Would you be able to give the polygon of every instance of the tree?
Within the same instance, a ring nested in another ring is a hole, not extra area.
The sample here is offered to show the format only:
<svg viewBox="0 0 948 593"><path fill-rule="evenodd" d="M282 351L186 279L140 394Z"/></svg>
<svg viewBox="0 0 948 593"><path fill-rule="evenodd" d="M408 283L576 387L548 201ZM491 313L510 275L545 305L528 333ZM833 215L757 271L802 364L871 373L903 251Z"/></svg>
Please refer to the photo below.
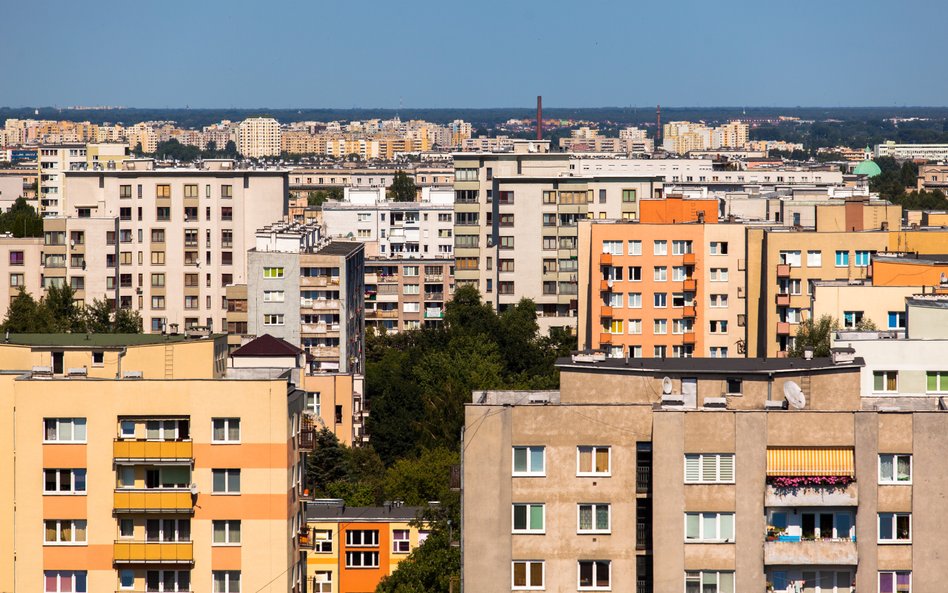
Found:
<svg viewBox="0 0 948 593"><path fill-rule="evenodd" d="M450 488L450 474L452 466L460 464L460 457L457 450L441 447L433 449L425 449L418 457L400 459L385 474L384 489L387 499L403 501L406 505L417 506L424 505L431 501L448 502L453 494Z"/></svg>
<svg viewBox="0 0 948 593"><path fill-rule="evenodd" d="M331 188L317 190L308 192L307 197L307 205L310 206L320 207L324 203L329 200L338 201L342 201L344 197L344 190L340 187L329 187Z"/></svg>
<svg viewBox="0 0 948 593"><path fill-rule="evenodd" d="M790 354L791 357L803 358L806 349L812 349L814 357L826 357L830 356L832 333L840 327L838 323L832 316L824 315L816 321L809 319L805 320L798 328Z"/></svg>
<svg viewBox="0 0 948 593"><path fill-rule="evenodd" d="M30 294L21 287L16 296L12 299L2 326L3 331L14 333L47 333L51 330L48 317L44 312L40 305Z"/></svg>
<svg viewBox="0 0 948 593"><path fill-rule="evenodd" d="M55 333L80 332L85 330L85 326L81 311L74 299L75 294L70 286L63 284L62 286L52 285L48 288L45 296L42 301L42 305L48 313L51 324L51 331Z"/></svg>
<svg viewBox="0 0 948 593"><path fill-rule="evenodd" d="M43 225L42 218L32 206L28 204L26 198L20 197L14 201L14 204L5 212L0 213L0 233L12 233L14 237L43 237Z"/></svg>
<svg viewBox="0 0 948 593"><path fill-rule="evenodd" d="M454 545L454 532L457 528L458 523L444 524L439 523L434 525L426 541L401 562L392 573L382 579L376 589L376 593L447 593L458 590L457 584L460 573L460 548Z"/></svg>
<svg viewBox="0 0 948 593"><path fill-rule="evenodd" d="M387 193L388 197L394 201L399 202L414 202L416 199L416 187L414 182L403 170L398 170L395 174L391 185Z"/></svg>

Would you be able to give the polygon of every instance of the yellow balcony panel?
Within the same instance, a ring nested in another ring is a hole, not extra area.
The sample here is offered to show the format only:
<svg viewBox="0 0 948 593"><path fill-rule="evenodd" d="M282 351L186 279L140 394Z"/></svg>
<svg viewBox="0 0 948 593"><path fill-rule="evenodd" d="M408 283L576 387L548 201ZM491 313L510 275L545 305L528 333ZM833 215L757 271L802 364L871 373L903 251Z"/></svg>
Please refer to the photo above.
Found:
<svg viewBox="0 0 948 593"><path fill-rule="evenodd" d="M114 493L114 501L113 508L115 513L193 513L192 495L190 490L176 489L167 489L135 490L117 489Z"/></svg>
<svg viewBox="0 0 948 593"><path fill-rule="evenodd" d="M124 440L116 439L113 444L113 457L118 460L134 460L151 461L174 460L189 460L193 458L193 441L156 441L134 440Z"/></svg>
<svg viewBox="0 0 948 593"><path fill-rule="evenodd" d="M113 560L115 564L193 564L193 542L151 542L129 541L116 541L114 545Z"/></svg>

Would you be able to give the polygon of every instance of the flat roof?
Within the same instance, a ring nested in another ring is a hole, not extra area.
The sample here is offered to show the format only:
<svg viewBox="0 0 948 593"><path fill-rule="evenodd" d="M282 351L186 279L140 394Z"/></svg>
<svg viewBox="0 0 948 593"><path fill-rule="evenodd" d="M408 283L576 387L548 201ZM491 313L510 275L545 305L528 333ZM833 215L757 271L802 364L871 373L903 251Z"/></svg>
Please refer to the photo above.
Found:
<svg viewBox="0 0 948 593"><path fill-rule="evenodd" d="M417 518L423 507L390 505L380 506L352 507L341 504L326 504L307 502L306 507L306 520L331 520L344 519L352 521L370 521L374 520L381 521L408 521Z"/></svg>
<svg viewBox="0 0 948 593"><path fill-rule="evenodd" d="M877 252L874 256L874 260L883 262L887 261L912 264L932 265L933 264L948 264L948 254L916 254L888 255L884 253L881 254Z"/></svg>
<svg viewBox="0 0 948 593"><path fill-rule="evenodd" d="M717 374L761 374L844 369L848 370L861 368L864 364L864 359L857 357L851 362L834 364L831 358L824 357L808 359L798 358L637 358L630 359L614 358L590 362L577 362L570 357L557 359L556 366L562 370L591 370L608 372L661 373L684 374L688 373Z"/></svg>
<svg viewBox="0 0 948 593"><path fill-rule="evenodd" d="M184 334L122 334L100 333L52 333L19 334L11 333L5 343L13 345L30 346L75 347L116 347L149 345L167 343L195 342L226 337L226 334L213 334L207 337L188 337Z"/></svg>
<svg viewBox="0 0 948 593"><path fill-rule="evenodd" d="M364 243L358 242L332 240L331 242L309 253L319 255L346 256L360 249L364 248Z"/></svg>

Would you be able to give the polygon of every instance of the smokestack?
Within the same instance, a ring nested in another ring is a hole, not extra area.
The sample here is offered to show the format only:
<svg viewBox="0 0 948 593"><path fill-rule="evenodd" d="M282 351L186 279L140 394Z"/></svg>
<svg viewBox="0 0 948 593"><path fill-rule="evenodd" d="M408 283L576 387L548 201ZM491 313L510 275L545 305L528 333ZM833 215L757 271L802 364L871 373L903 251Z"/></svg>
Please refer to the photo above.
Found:
<svg viewBox="0 0 948 593"><path fill-rule="evenodd" d="M536 118L537 122L537 140L542 140L542 96L537 96L537 114Z"/></svg>
<svg viewBox="0 0 948 593"><path fill-rule="evenodd" d="M655 144L656 144L655 148L659 147L661 140L662 134L661 113L660 104L659 104L656 111L657 125L655 139L656 139Z"/></svg>

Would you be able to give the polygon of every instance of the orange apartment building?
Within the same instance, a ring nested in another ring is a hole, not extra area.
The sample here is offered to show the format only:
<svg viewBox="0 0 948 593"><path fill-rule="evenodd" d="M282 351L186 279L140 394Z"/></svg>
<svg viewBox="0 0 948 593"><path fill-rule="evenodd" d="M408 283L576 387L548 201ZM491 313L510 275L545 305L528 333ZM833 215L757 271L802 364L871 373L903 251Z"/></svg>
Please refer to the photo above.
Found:
<svg viewBox="0 0 948 593"><path fill-rule="evenodd" d="M738 277L744 261L744 226L734 224L718 224L716 200L641 200L641 222L621 221L583 221L579 229L580 256L579 349L604 349L612 357L650 358L703 356L716 357L743 357L743 337L744 301Z"/></svg>

